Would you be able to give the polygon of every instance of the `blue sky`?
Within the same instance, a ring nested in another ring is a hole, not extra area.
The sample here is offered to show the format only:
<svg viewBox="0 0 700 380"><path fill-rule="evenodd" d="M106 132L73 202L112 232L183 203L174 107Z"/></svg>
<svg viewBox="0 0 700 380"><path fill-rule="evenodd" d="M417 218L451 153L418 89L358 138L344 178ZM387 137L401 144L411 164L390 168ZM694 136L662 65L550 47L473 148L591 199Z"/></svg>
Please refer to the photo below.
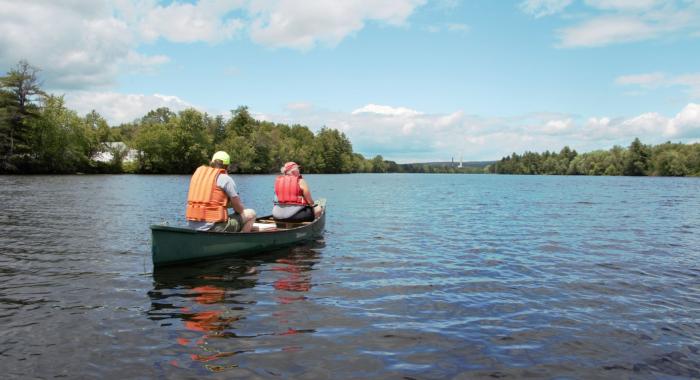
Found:
<svg viewBox="0 0 700 380"><path fill-rule="evenodd" d="M67 105L83 114L95 109L114 125L140 117L153 108L164 106L177 110L192 107L211 114L225 114L240 105L247 105L256 118L278 122L303 124L315 131L324 126L340 129L351 139L355 151L370 157L378 154L399 162L446 160L492 160L513 152L558 150L566 144L582 152L628 144L635 136L648 143L700 141L700 1L674 0L542 0L499 1L419 0L334 0L320 1L260 0L212 0L184 1L126 0L108 1L74 0L0 0L0 67L6 71L23 58L41 69L45 87L52 93L65 95Z"/></svg>

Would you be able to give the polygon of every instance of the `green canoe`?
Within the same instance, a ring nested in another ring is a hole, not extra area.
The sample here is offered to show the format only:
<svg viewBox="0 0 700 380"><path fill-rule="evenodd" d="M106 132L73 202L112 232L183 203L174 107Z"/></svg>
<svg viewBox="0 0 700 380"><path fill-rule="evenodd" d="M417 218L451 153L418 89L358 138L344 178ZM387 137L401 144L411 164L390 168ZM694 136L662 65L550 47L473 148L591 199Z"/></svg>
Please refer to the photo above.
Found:
<svg viewBox="0 0 700 380"><path fill-rule="evenodd" d="M254 231L245 233L234 233L197 231L189 228L151 225L152 239L152 257L154 266L161 266L227 256L245 256L256 253L267 251L313 239L320 236L324 230L326 213L325 208L325 199L319 199L318 204L323 206L324 210L320 217L312 222L298 223L275 223L270 215L256 220Z"/></svg>

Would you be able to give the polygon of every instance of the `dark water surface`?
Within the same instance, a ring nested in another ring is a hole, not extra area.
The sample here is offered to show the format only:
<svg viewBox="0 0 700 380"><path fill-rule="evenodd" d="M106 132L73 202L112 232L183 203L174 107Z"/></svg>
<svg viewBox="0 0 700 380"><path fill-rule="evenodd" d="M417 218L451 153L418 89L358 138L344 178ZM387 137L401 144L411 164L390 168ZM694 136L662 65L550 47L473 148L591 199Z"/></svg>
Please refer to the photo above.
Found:
<svg viewBox="0 0 700 380"><path fill-rule="evenodd" d="M228 259L154 271L151 264L149 224L181 220L189 176L0 176L0 378L155 378L382 379L553 378L700 378L700 179L677 178L574 177L392 174L388 175L308 175L315 196L328 198L329 211L324 240L248 259ZM263 214L271 212L273 176L235 176L245 203Z"/></svg>

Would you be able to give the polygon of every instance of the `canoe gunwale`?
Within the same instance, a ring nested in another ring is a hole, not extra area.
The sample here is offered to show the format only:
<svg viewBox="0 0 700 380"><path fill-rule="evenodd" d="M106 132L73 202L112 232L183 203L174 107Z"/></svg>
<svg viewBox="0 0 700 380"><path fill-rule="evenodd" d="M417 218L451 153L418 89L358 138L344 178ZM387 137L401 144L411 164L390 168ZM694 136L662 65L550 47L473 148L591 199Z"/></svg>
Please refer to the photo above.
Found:
<svg viewBox="0 0 700 380"><path fill-rule="evenodd" d="M273 234L288 231L292 231L309 227L317 223L317 222L326 215L323 215L313 221L306 224L294 223L285 223L288 224L299 224L299 226L270 231L261 231L239 232L224 232L206 231L196 230L189 228L164 225L151 225L150 230L158 230L176 232L199 234L226 235L237 235L260 234ZM269 215L264 217L256 218L256 222L264 220L273 216Z"/></svg>

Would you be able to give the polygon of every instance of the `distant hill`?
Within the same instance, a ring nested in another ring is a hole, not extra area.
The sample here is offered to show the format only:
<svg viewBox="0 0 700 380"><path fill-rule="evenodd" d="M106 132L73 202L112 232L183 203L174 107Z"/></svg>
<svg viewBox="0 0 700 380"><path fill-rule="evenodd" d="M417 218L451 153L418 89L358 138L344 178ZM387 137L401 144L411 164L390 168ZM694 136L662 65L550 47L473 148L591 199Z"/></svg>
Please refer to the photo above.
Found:
<svg viewBox="0 0 700 380"><path fill-rule="evenodd" d="M417 163L399 164L399 166L406 166L410 165L415 166L422 165L426 165L434 167L449 167L451 166L455 168L459 166L459 162L454 162L446 161L444 162L427 162ZM469 161L467 162L463 162L462 165L464 167L479 168L483 168L489 165L496 163L498 161Z"/></svg>

